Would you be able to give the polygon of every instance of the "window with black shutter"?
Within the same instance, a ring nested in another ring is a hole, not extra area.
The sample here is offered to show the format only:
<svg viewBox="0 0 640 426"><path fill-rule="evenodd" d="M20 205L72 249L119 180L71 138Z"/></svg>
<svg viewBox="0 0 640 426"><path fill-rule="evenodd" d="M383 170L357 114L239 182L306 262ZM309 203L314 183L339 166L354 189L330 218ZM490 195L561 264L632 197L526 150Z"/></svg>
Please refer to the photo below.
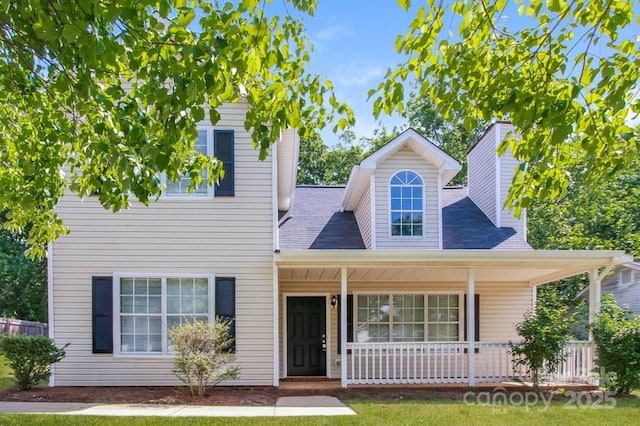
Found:
<svg viewBox="0 0 640 426"><path fill-rule="evenodd" d="M92 353L113 353L113 281L112 277L104 277L94 276L92 279Z"/></svg>
<svg viewBox="0 0 640 426"><path fill-rule="evenodd" d="M474 294L474 331L475 337L474 341L479 343L480 339L480 294ZM467 293L464 296L464 340L468 342L467 314ZM479 353L479 348L475 348L475 353ZM465 354L467 351L465 348Z"/></svg>
<svg viewBox="0 0 640 426"><path fill-rule="evenodd" d="M235 277L216 277L215 284L215 315L230 323L230 334L234 341L232 350L235 350L236 327L235 320L236 315L235 302Z"/></svg>
<svg viewBox="0 0 640 426"><path fill-rule="evenodd" d="M353 295L347 295L347 326L346 324L347 332L347 342L353 342ZM338 317L337 325L338 329L338 336L337 353L341 355L341 329L342 331L341 322L342 321L341 314L341 298L339 295L338 299L338 303L337 307Z"/></svg>
<svg viewBox="0 0 640 426"><path fill-rule="evenodd" d="M223 179L221 179L215 187L215 196L234 196L235 167L234 162L234 134L233 130L214 130L214 154L217 159L222 161L225 174Z"/></svg>

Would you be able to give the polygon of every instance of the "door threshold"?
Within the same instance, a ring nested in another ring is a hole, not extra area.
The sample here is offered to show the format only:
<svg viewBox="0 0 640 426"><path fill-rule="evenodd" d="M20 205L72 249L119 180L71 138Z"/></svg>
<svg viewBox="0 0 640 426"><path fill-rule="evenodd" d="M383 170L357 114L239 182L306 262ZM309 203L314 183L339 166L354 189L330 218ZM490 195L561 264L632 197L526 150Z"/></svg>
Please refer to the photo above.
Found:
<svg viewBox="0 0 640 426"><path fill-rule="evenodd" d="M335 380L325 376L290 376L280 380L287 382L303 382L328 381Z"/></svg>

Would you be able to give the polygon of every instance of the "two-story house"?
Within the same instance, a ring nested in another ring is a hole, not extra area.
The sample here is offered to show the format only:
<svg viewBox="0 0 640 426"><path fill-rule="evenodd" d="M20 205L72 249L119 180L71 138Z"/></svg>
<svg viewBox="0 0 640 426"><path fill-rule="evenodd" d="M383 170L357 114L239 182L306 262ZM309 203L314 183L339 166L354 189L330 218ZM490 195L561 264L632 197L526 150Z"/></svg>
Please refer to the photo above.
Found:
<svg viewBox="0 0 640 426"><path fill-rule="evenodd" d="M216 126L201 124L197 148L224 160L227 173L221 184L186 193L187 178L176 184L168 183L166 194L149 208L136 204L118 215L104 210L96 200L67 194L56 209L72 231L49 248L50 333L58 343L70 343L66 358L55 367L52 385L176 385L167 330L183 321L220 317L233 318L240 379L229 384L278 386L280 379L299 376L339 377L343 386L358 383L470 383L504 380L513 375L507 341L517 339L514 326L535 303L537 285L589 271L595 296L605 269L630 260L624 253L608 251L534 251L526 242L526 216L518 220L502 207L516 166L511 156L498 157L495 148L512 126L501 121L491 125L469 154L469 188L446 188L461 165L412 129L406 131L353 169L347 187L299 187L295 185L299 142L295 130L285 132L267 160L259 162L243 124L246 104L226 105ZM574 379L589 375L586 360L566 374ZM592 297L592 312L598 309L597 297ZM576 347L584 353L589 344Z"/></svg>

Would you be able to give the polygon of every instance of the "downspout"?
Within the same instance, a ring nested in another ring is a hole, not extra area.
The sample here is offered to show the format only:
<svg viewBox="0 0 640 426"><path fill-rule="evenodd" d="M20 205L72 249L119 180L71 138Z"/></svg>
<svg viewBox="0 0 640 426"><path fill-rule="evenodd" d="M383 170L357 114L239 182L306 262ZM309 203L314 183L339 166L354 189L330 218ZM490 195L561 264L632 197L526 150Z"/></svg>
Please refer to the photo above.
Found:
<svg viewBox="0 0 640 426"><path fill-rule="evenodd" d="M272 263L272 286L273 338L272 346L273 348L273 387L279 387L279 319L279 291L278 268L275 262L276 255L280 252L279 241L278 204L278 188L277 147L273 147L272 152L272 221L273 249L274 253Z"/></svg>

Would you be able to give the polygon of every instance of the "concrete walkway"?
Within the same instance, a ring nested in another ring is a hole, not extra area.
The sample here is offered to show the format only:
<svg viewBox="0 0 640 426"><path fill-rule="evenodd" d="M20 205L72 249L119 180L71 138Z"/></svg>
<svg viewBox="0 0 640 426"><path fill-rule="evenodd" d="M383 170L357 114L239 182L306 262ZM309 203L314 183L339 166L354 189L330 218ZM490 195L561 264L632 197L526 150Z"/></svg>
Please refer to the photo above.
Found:
<svg viewBox="0 0 640 426"><path fill-rule="evenodd" d="M326 396L305 396L301 397L280 397L274 406L206 406L184 405L136 404L63 403L45 402L14 402L0 401L0 413L47 414L103 416L150 416L173 417L260 417L283 416L331 416L356 415L354 411L334 397Z"/></svg>

